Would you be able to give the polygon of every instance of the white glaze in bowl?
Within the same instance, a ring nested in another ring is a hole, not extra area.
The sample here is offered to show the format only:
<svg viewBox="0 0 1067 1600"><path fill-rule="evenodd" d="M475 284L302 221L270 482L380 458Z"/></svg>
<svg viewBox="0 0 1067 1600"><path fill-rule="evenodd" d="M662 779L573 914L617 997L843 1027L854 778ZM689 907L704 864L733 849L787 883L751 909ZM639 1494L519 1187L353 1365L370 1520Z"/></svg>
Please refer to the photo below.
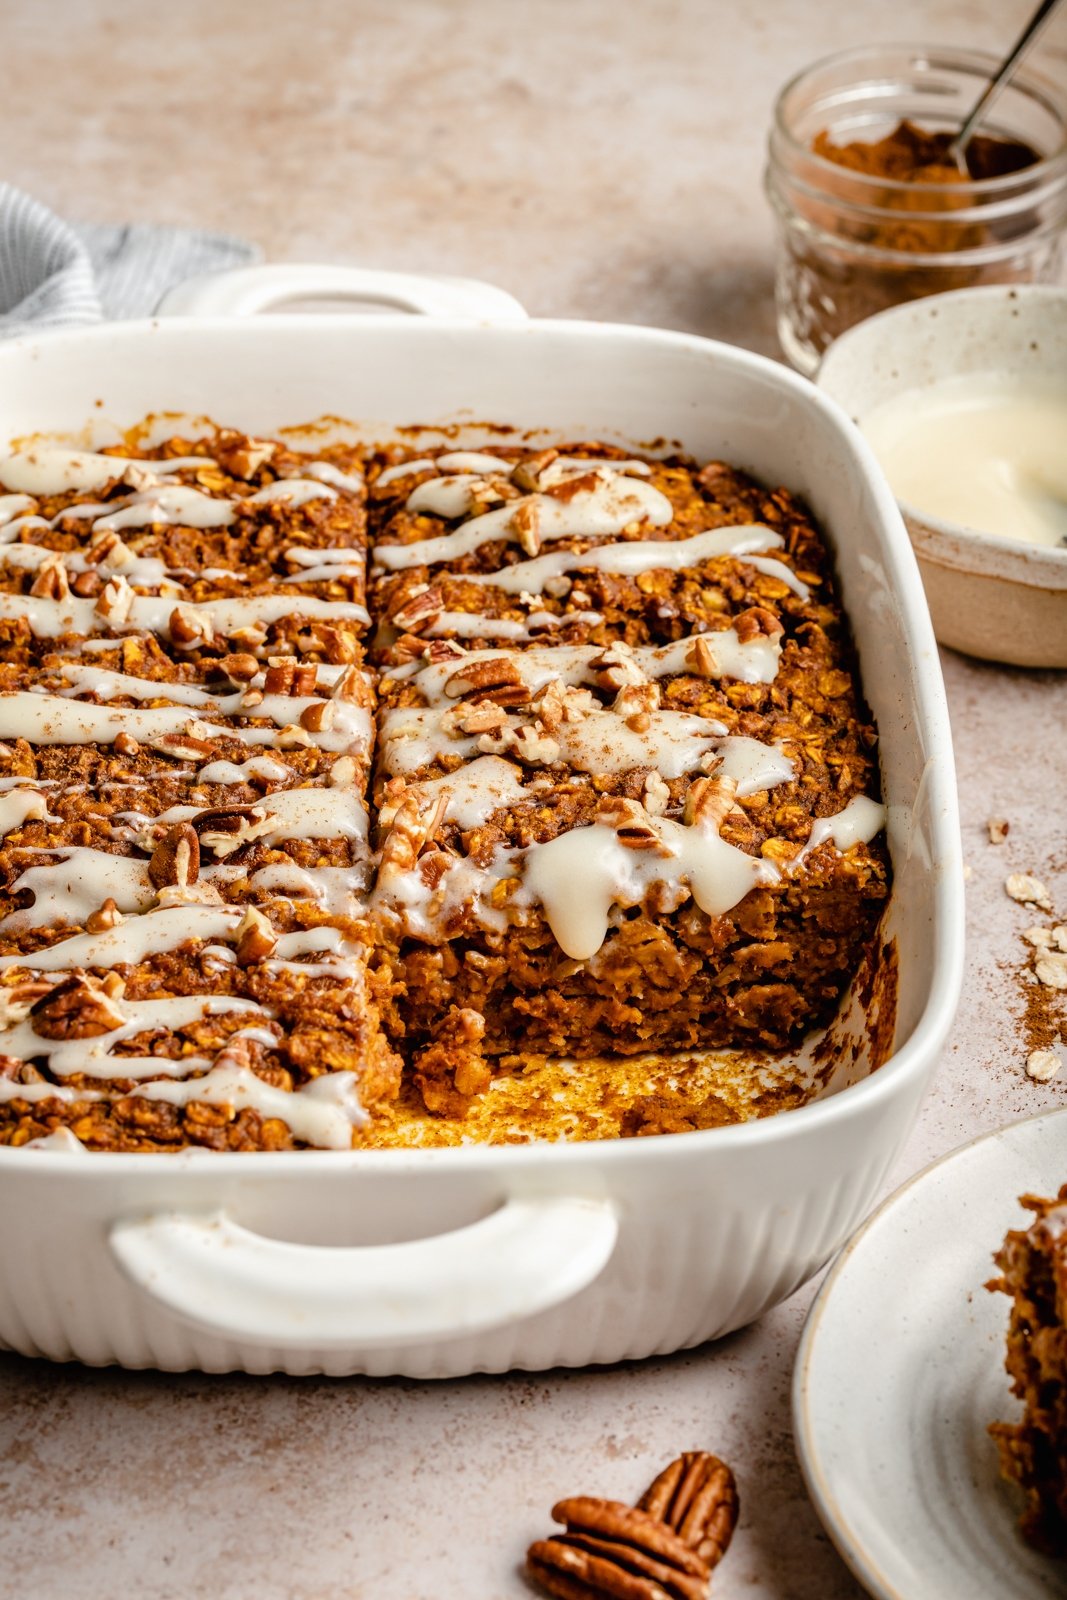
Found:
<svg viewBox="0 0 1067 1600"><path fill-rule="evenodd" d="M1067 370L1067 288L1019 285L960 290L892 308L847 331L827 352L816 379L818 386L839 403L858 424L877 407L901 395L922 390L948 377L993 372L1023 379L1062 380ZM983 658L1024 666L1067 667L1067 549L1043 548L939 520L904 502L901 507L916 552L937 637L944 644Z"/></svg>

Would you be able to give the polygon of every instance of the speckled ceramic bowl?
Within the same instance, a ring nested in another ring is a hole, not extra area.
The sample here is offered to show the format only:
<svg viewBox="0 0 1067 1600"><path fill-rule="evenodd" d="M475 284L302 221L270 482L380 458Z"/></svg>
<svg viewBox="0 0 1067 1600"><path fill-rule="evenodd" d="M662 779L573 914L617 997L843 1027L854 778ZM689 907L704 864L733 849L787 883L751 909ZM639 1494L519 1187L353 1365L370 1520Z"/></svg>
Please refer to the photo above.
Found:
<svg viewBox="0 0 1067 1600"><path fill-rule="evenodd" d="M991 371L1016 377L1064 378L1067 374L1067 286L994 286L957 291L894 307L849 330L829 349L815 381L859 423L882 403L950 377ZM941 643L979 657L1021 666L1067 668L1067 549L1043 548L940 520L900 502L917 557L937 637Z"/></svg>

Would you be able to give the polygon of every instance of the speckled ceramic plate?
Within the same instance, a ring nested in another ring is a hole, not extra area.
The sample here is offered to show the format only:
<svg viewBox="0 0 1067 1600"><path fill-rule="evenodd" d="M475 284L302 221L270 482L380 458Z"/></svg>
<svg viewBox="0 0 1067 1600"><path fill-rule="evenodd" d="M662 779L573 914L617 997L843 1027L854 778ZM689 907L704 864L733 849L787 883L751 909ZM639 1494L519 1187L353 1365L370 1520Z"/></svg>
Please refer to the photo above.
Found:
<svg viewBox="0 0 1067 1600"><path fill-rule="evenodd" d="M983 1288L994 1271L991 1256L1008 1229L1025 1224L1016 1196L1024 1192L1055 1193L1067 1179L1067 1111L1058 1111L998 1130L954 1151L904 1185L875 1213L840 1254L811 1310L798 1354L793 1399L796 1441L807 1486L826 1529L849 1567L877 1600L1031 1600L1067 1595L1067 1564L1046 1560L1025 1546L1014 1528L1019 1504L1014 1490L999 1479L995 1446L985 1430L991 1420L1013 1420L1019 1411L1003 1368L1008 1300Z"/></svg>

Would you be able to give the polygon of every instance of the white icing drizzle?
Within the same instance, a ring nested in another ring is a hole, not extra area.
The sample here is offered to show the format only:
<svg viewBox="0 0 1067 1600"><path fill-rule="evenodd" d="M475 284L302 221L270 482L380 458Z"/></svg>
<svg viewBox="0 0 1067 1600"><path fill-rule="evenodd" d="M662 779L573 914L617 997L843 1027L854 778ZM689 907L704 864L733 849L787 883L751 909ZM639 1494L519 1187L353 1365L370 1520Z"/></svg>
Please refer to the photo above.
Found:
<svg viewBox="0 0 1067 1600"><path fill-rule="evenodd" d="M120 732L144 743L190 730L190 717L186 706L167 706L148 709L117 707L27 691L0 694L0 739L21 737L37 744L112 744ZM350 701L334 700L334 718L328 729L306 732L306 742L329 752L366 752L372 738L372 724L369 709ZM245 714L272 721L276 729L299 723L302 711L324 703L317 697L266 696ZM220 722L194 723L194 732L201 738L231 738L246 744L274 744L275 728L239 726L232 721ZM233 715L241 710L239 695L232 704L226 700L217 701L216 710Z"/></svg>
<svg viewBox="0 0 1067 1600"><path fill-rule="evenodd" d="M49 814L45 797L39 789L31 787L12 787L0 795L0 835L5 836L30 820L57 820Z"/></svg>
<svg viewBox="0 0 1067 1600"><path fill-rule="evenodd" d="M300 467L299 475L305 478L316 479L333 487L354 493L363 491L365 479L357 470L344 471L332 463L324 461L316 461Z"/></svg>
<svg viewBox="0 0 1067 1600"><path fill-rule="evenodd" d="M886 811L883 805L866 796L854 796L840 813L833 816L814 819L808 841L789 865L789 871L796 871L812 852L829 839L841 853L860 843L870 843L886 824Z"/></svg>
<svg viewBox="0 0 1067 1600"><path fill-rule="evenodd" d="M758 525L715 528L678 541L628 541L610 544L582 552L556 551L485 574L462 574L463 582L489 585L509 593L544 593L547 581L574 571L595 570L622 576L635 576L651 570L682 570L722 556L746 556L752 551L781 547L781 536ZM792 581L794 576L783 563L771 562L772 566Z"/></svg>
<svg viewBox="0 0 1067 1600"><path fill-rule="evenodd" d="M79 1074L104 1079L133 1079L166 1075L180 1077L190 1070L192 1059L198 1061L194 1070L204 1070L211 1062L185 1056L172 1059L157 1055L115 1057L112 1053L115 1046L145 1034L169 1033L211 1016L239 1013L266 1017L267 1013L257 1002L233 997L193 996L134 1002L121 1000L113 1008L125 1018L121 1025L105 1033L69 1040L48 1039L35 1031L31 1017L0 1032L0 1052L23 1060L46 1059L49 1071L60 1078ZM273 1034L269 1034L269 1044L277 1043Z"/></svg>
<svg viewBox="0 0 1067 1600"><path fill-rule="evenodd" d="M9 930L67 923L80 924L108 898L112 898L123 913L145 910L156 900L157 892L148 879L148 861L81 846L66 846L33 853L46 854L52 858L48 863L29 867L15 878L10 885L10 892L33 891L35 898L33 906L10 913L0 921L0 929Z"/></svg>
<svg viewBox="0 0 1067 1600"><path fill-rule="evenodd" d="M314 500L334 500L338 498L336 490L330 487L324 482L309 478L294 478L281 479L266 486L246 497L244 504L256 506L280 503L296 507Z"/></svg>
<svg viewBox="0 0 1067 1600"><path fill-rule="evenodd" d="M762 635L741 644L734 629L688 637L664 646L590 645L537 647L523 652L504 649L471 651L461 658L424 666L409 675L428 704L449 704L446 684L462 679L464 671L495 660L506 661L515 677L534 695L554 679L573 686L595 684L612 661L631 664L645 682L695 671L693 649L698 638L703 641L702 659L710 661L714 675L752 683L773 683L781 654L780 635Z"/></svg>
<svg viewBox="0 0 1067 1600"><path fill-rule="evenodd" d="M132 464L154 471L157 464L86 451L76 451L35 445L0 459L0 482L10 489L38 496L50 496L72 491L87 492L104 488L109 483L119 480ZM197 464L210 465L207 460Z"/></svg>
<svg viewBox="0 0 1067 1600"><path fill-rule="evenodd" d="M269 781L287 781L296 776L291 768L272 757L254 756L240 764L224 760L213 761L202 767L195 777L198 784L220 784L229 785L244 784L257 777Z"/></svg>
<svg viewBox="0 0 1067 1600"><path fill-rule="evenodd" d="M647 522L655 526L668 526L674 513L670 500L650 484L625 478L601 464L590 463L590 473L595 467L596 488L577 490L566 499L534 492L471 519L453 532L408 544L377 545L373 558L376 564L392 571L438 563L465 556L487 543L517 538L516 515L532 516L542 543L568 537L589 538L618 533L632 524ZM477 478L430 479L417 487L408 498L407 506L410 511L428 511L444 516L460 516L470 509Z"/></svg>
<svg viewBox="0 0 1067 1600"><path fill-rule="evenodd" d="M169 1102L180 1107L194 1102L257 1111L262 1117L284 1121L296 1139L318 1148L350 1149L353 1129L366 1123L367 1115L359 1101L356 1073L347 1071L331 1072L292 1092L266 1084L248 1068L226 1064L213 1067L201 1077L180 1081L162 1080L144 1084L130 1091L130 1097ZM0 1078L0 1102L21 1101L36 1103L51 1100L72 1104L113 1098L108 1092L43 1083L21 1084Z"/></svg>
<svg viewBox="0 0 1067 1600"><path fill-rule="evenodd" d="M359 1099L357 1073L345 1070L330 1072L292 1092L270 1086L246 1068L228 1064L214 1067L201 1078L179 1082L165 1081L153 1082L134 1092L145 1098L183 1106L193 1102L252 1109L265 1118L283 1121L297 1139L320 1148L350 1149L353 1129L365 1125L368 1119Z"/></svg>
<svg viewBox="0 0 1067 1600"><path fill-rule="evenodd" d="M368 824L366 807L357 789L344 787L318 788L308 787L276 791L255 802L255 810L273 821L273 825L258 836L270 842L309 838L361 840L366 839ZM160 813L155 821L166 824L196 816L204 808L191 805L175 805ZM139 824L150 821L139 813L123 813Z"/></svg>
<svg viewBox="0 0 1067 1600"><path fill-rule="evenodd" d="M32 512L36 506L35 498L25 494L5 494L0 496L0 526L6 525L15 517L21 516L25 512Z"/></svg>
<svg viewBox="0 0 1067 1600"><path fill-rule="evenodd" d="M536 789L527 788L522 781L522 769L514 763L493 755L486 755L471 761L454 772L437 778L421 780L409 786L407 794L416 794L424 804L433 805L441 794L447 797L446 819L454 822L463 830L479 827L495 811L535 797Z"/></svg>
<svg viewBox="0 0 1067 1600"><path fill-rule="evenodd" d="M239 908L190 905L159 909L138 917L129 918L115 927L97 934L80 934L28 954L13 954L0 957L0 970L17 967L33 972L56 972L76 967L108 969L120 964L138 964L150 955L173 951L189 941L210 941L232 935L243 914Z"/></svg>
<svg viewBox="0 0 1067 1600"><path fill-rule="evenodd" d="M556 940L567 955L576 960L589 960L600 948L608 932L609 912L614 905L626 907L640 904L653 884L677 885L687 883L697 904L710 916L719 917L731 909L754 887L776 881L775 869L722 840L717 833L660 819L648 819L664 850L633 850L620 843L614 829L599 824L571 830L527 851L525 876L517 898L539 902Z"/></svg>
<svg viewBox="0 0 1067 1600"><path fill-rule="evenodd" d="M603 620L602 613L586 610L561 616L545 611L531 613L524 622L514 619L485 617L479 614L447 611L441 612L423 632L422 637L429 638L446 636L456 638L500 638L521 641L536 638L541 633L574 623L596 627Z"/></svg>
<svg viewBox="0 0 1067 1600"><path fill-rule="evenodd" d="M233 519L233 502L222 498L214 498L200 490L182 484L146 490L129 497L115 509L93 521L92 533L150 526L186 526L204 529L229 524Z"/></svg>
<svg viewBox="0 0 1067 1600"><path fill-rule="evenodd" d="M176 607L175 597L133 595L121 621L106 622L94 600L70 598L60 601L25 595L0 594L0 619L26 620L34 636L45 638L105 631L113 635L153 632L162 637L169 637L171 619ZM370 622L363 604L278 593L238 599L206 600L184 609L202 619L211 632L227 637L239 629L257 624L268 625L293 616L315 620Z"/></svg>

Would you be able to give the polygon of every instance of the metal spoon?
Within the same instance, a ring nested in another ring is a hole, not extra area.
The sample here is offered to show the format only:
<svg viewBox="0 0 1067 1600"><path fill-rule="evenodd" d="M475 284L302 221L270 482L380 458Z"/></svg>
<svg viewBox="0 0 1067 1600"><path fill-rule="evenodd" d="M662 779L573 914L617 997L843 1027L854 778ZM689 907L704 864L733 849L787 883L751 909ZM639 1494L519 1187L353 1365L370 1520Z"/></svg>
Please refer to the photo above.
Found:
<svg viewBox="0 0 1067 1600"><path fill-rule="evenodd" d="M969 175L966 159L966 148L979 122L995 97L1009 80L1022 57L1058 4L1060 0L1041 0L1029 22L996 73L989 81L949 146L947 153L965 175Z"/></svg>

